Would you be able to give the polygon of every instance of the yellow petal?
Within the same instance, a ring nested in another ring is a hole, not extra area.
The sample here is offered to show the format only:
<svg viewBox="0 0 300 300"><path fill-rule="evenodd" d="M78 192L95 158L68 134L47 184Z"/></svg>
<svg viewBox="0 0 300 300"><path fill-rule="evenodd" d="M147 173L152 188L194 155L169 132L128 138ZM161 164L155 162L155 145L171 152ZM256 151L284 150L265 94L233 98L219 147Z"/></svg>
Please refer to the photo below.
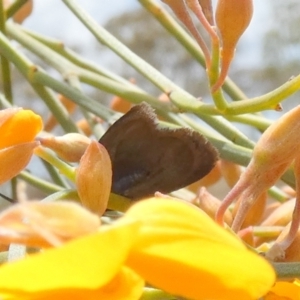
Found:
<svg viewBox="0 0 300 300"><path fill-rule="evenodd" d="M19 144L9 147L0 150L0 184L1 184L11 179L17 175L26 167L30 160L33 153L34 148L38 146L40 142L26 142L28 143ZM0 142L1 144L2 139L1 137Z"/></svg>
<svg viewBox="0 0 300 300"><path fill-rule="evenodd" d="M127 265L133 269L151 284L173 294L195 299L220 299L224 300L241 299L245 300L256 299L266 294L275 281L275 274L271 266L262 258L246 249L242 242L216 224L204 213L198 209L181 201L154 198L149 200L142 201L136 204L126 213L125 218L142 221L143 225L139 233L135 247L130 253Z"/></svg>
<svg viewBox="0 0 300 300"><path fill-rule="evenodd" d="M75 288L73 289L61 290L50 292L48 291L42 292L37 295L31 295L28 297L28 293L16 292L11 299L10 294L1 299L8 300L27 300L31 299L40 300L66 300L70 299L75 300L98 300L102 299L109 300L139 300L143 291L144 283L143 279L130 269L122 266L120 270L117 274L110 282L103 286L99 288L90 290L88 289L79 289Z"/></svg>
<svg viewBox="0 0 300 300"><path fill-rule="evenodd" d="M51 299L51 296L56 295L53 299L73 299L67 296L69 291L71 296L77 293L88 293L105 286L112 280L113 280L120 270L135 239L136 234L140 225L139 222L131 222L121 221L114 225L110 226L103 226L98 233L79 239L70 242L61 247L47 250L42 253L33 255L21 260L6 264L0 267L0 299ZM65 297L57 297L62 294ZM80 299L89 299L89 298L84 297ZM92 297L90 299L97 299Z"/></svg>
<svg viewBox="0 0 300 300"><path fill-rule="evenodd" d="M95 300L103 299L108 300L129 300L140 299L143 291L143 288L145 284L143 279L132 270L126 267L122 267L121 272L118 273L116 277L111 280L106 286L102 287L101 291L97 294L98 298L95 298ZM85 297L77 300L85 299Z"/></svg>
<svg viewBox="0 0 300 300"><path fill-rule="evenodd" d="M36 135L41 131L42 127L42 120L40 116L34 113L30 110L18 110L0 126L0 137L1 135L0 144L0 149L14 145L19 144L25 143L33 141Z"/></svg>
<svg viewBox="0 0 300 300"><path fill-rule="evenodd" d="M295 280L292 284L292 282L276 282L275 286L271 289L269 293L264 297L264 300L299 300L300 298L300 282L299 280Z"/></svg>
<svg viewBox="0 0 300 300"><path fill-rule="evenodd" d="M12 107L11 108L7 108L7 109L0 110L0 129L2 125L3 124L9 119L14 116L17 112L21 110L21 108L17 107L16 108Z"/></svg>

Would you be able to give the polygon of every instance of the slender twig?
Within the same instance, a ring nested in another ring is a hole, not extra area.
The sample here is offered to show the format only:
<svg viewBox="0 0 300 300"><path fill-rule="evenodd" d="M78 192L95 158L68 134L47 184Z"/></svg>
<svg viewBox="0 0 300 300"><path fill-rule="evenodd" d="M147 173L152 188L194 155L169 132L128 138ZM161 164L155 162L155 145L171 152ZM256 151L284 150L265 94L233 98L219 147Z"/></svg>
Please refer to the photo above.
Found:
<svg viewBox="0 0 300 300"><path fill-rule="evenodd" d="M11 79L11 75L9 61L7 58L2 55L0 55L1 65L1 70L3 85L4 94L7 100L12 103L12 99L13 97L12 92ZM0 30L5 36L6 34L6 14L4 8L4 4L3 0L0 0Z"/></svg>

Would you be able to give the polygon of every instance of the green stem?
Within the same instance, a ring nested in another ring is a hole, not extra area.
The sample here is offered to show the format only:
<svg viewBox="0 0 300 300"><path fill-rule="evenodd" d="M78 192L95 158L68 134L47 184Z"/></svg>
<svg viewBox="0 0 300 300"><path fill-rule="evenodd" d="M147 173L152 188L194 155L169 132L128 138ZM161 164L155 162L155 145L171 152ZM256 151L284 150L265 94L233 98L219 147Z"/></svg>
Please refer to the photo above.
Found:
<svg viewBox="0 0 300 300"><path fill-rule="evenodd" d="M241 115L237 115L231 116L233 115L228 115L224 116L226 119L232 122L236 122L248 125L253 127L251 128L255 128L262 132L266 130L272 123L272 121L268 119L261 116L250 114L245 114Z"/></svg>
<svg viewBox="0 0 300 300"><path fill-rule="evenodd" d="M108 47L130 65L156 86L163 92L167 93L173 90L179 90L185 94L186 92L180 88L154 68L134 53L112 35L102 27L85 12L76 3L74 0L62 0L68 7L88 29L95 37L98 41Z"/></svg>
<svg viewBox="0 0 300 300"><path fill-rule="evenodd" d="M300 278L300 263L298 262L292 262L288 263L272 263L273 267L274 267L277 274L277 279L280 280L293 280L296 278Z"/></svg>
<svg viewBox="0 0 300 300"><path fill-rule="evenodd" d="M139 300L159 300L157 299L164 300L175 300L179 298L165 292L164 291L152 288L149 288L145 287L142 295Z"/></svg>
<svg viewBox="0 0 300 300"><path fill-rule="evenodd" d="M62 177L54 166L42 159L41 161L46 169L51 178L53 182L59 186L61 186L65 188L70 188L69 184L67 182L64 177Z"/></svg>
<svg viewBox="0 0 300 300"><path fill-rule="evenodd" d="M75 182L75 168L67 164L61 160L56 156L55 156L53 152L45 148L40 146L40 147L35 148L34 153L38 156L57 168L61 174L65 175L67 178L73 182Z"/></svg>
<svg viewBox="0 0 300 300"><path fill-rule="evenodd" d="M300 75L298 75L274 90L264 95L250 99L234 102L229 105L225 113L235 115L239 114L259 112L265 110L278 110L279 103L286 99L290 96L296 92L300 90Z"/></svg>
<svg viewBox="0 0 300 300"><path fill-rule="evenodd" d="M7 18L7 19L13 16L27 1L28 3L28 0L17 0L13 2L8 8L6 12Z"/></svg>
<svg viewBox="0 0 300 300"><path fill-rule="evenodd" d="M58 63L61 72L65 74L76 71L76 73L82 81L101 88L101 89L111 93L115 93L124 98L135 103L146 101L160 110L165 110L166 106L153 97L144 93L134 86L128 87L130 86L113 81L106 77L101 76L92 72L80 69L68 62L62 57L58 58L59 55L52 53L54 51L44 49L46 47L33 39L18 31L18 26L10 26L9 28L12 35L26 46L31 48L39 55L44 55L41 57L47 57L48 62L52 63L57 67ZM53 79L45 73L40 71L35 68L28 76L31 80L50 87L55 90L65 95L88 110L105 119L109 118L106 113L107 108L96 109L99 104L94 104L94 100L90 99L88 101L84 100L85 96L77 90L72 88L65 84L57 81ZM228 122L224 120L205 115L198 115L202 118L205 118L206 121L215 128L222 131L222 132L227 138L235 140L237 144L244 145L252 147L252 143L248 139L248 138L239 132ZM151 67L155 73L154 75L165 81L170 82L164 76ZM172 83L173 87L183 93L187 94ZM114 41L115 39L109 35ZM144 61L143 63L149 66Z"/></svg>
<svg viewBox="0 0 300 300"><path fill-rule="evenodd" d="M195 101L195 98L189 95L181 93L178 91L172 92L170 96L174 104L182 110L196 114L223 115L228 116L233 115L237 115L249 113L254 113L259 112L265 110L280 110L279 103L287 98L296 92L300 90L300 75L298 75L281 86L273 91L261 96L241 101L236 101L228 104L227 108L220 111L215 106L203 103L199 101Z"/></svg>
<svg viewBox="0 0 300 300"><path fill-rule="evenodd" d="M229 140L236 144L247 147L252 149L255 144L245 135L238 130L229 122L222 117L218 116L211 116L205 113L200 113L198 109L193 109L193 113L207 123ZM186 101L183 100L183 95L179 92L174 92L169 95L173 103L176 103L177 106L181 108L181 110L185 112L185 111L189 112L190 107L190 103L194 103L193 99L189 98L185 98ZM201 101L197 100L197 106L203 105Z"/></svg>
<svg viewBox="0 0 300 300"><path fill-rule="evenodd" d="M282 203L286 202L289 198L289 196L279 188L275 186L274 186L270 189L269 189L268 193L270 197L281 203Z"/></svg>
<svg viewBox="0 0 300 300"><path fill-rule="evenodd" d="M69 190L64 190L53 193L40 201L45 202L54 202L59 200L74 201L81 203L77 192L76 190L67 189Z"/></svg>
<svg viewBox="0 0 300 300"><path fill-rule="evenodd" d="M283 231L284 227L282 226L253 226L252 229L253 235L256 237L271 238L276 239L280 234Z"/></svg>
<svg viewBox="0 0 300 300"><path fill-rule="evenodd" d="M116 81L106 76L78 67L63 57L22 31L20 26L10 24L8 28L10 35L16 40L41 58L46 61L60 72L64 78L68 78L70 83L72 78L74 83L72 86L77 90L80 90L78 78L83 82L102 90L112 94L115 94L128 100L136 104L145 101L162 111L166 109L166 105L161 102L155 97L149 95L139 88L131 83L127 82L125 84L120 82L120 80ZM38 77L38 73L34 73L35 69L32 70L31 74L28 74L32 81ZM43 86L48 84L43 82ZM73 97L68 96L73 100ZM107 119L107 114L104 118ZM94 107L94 104L90 105Z"/></svg>
<svg viewBox="0 0 300 300"><path fill-rule="evenodd" d="M52 193L60 191L64 189L63 187L53 184L48 181L42 179L35 176L34 176L28 172L24 171L23 171L17 176L21 179L25 181L35 187L48 194L48 193Z"/></svg>
<svg viewBox="0 0 300 300"><path fill-rule="evenodd" d="M255 145L256 144L252 141L245 135L241 132L231 123L222 117L221 116L217 116L213 118L204 114L195 114L200 118L215 129L221 134L229 140L235 144L252 149Z"/></svg>
<svg viewBox="0 0 300 300"><path fill-rule="evenodd" d="M34 83L31 76L33 75L37 67L33 64L23 55L19 52L17 52L6 37L0 32L0 53L4 56L15 65L18 69L29 82L38 95L43 99L48 106L50 110L65 130L67 132L77 132L78 130L76 126L70 117L68 113L64 107L59 101L57 97L53 93L53 92L41 85Z"/></svg>
<svg viewBox="0 0 300 300"><path fill-rule="evenodd" d="M129 208L134 203L132 200L122 196L115 194L111 193L109 197L109 201L107 207L108 209L115 210L121 212L126 212Z"/></svg>
<svg viewBox="0 0 300 300"><path fill-rule="evenodd" d="M7 32L9 36L17 41L27 48L34 51L36 55L37 55L44 61L48 63L61 73L66 80L70 74L77 75L77 67L72 63L47 47L42 44L21 30L21 26L16 24L11 23L7 25Z"/></svg>
<svg viewBox="0 0 300 300"><path fill-rule="evenodd" d="M214 38L213 40L212 38L212 63L211 67L208 71L208 75L210 87L212 87L218 79L220 74L219 70L220 62L220 43L218 38ZM212 95L216 108L222 112L227 110L228 104L224 96L221 88L216 91L216 92L212 93Z"/></svg>
<svg viewBox="0 0 300 300"><path fill-rule="evenodd" d="M46 88L42 85L38 84L34 84L33 82L30 82L32 87L38 95L42 98L45 103L57 120L66 133L73 132L79 132L79 130L66 109L59 100L57 96L57 95L54 94L52 90Z"/></svg>
<svg viewBox="0 0 300 300"><path fill-rule="evenodd" d="M0 93L0 106L1 110L3 108L8 108L12 106L12 105L4 95L5 94Z"/></svg>
<svg viewBox="0 0 300 300"><path fill-rule="evenodd" d="M12 103L13 96L12 93L11 77L9 61L8 62L7 58L2 55L0 56L1 62L1 70L3 85L4 94L7 100ZM3 35L7 34L6 33L6 15L5 13L3 0L0 0L0 30Z"/></svg>
<svg viewBox="0 0 300 300"><path fill-rule="evenodd" d="M43 44L48 48L54 51L63 57L77 66L81 68L106 77L120 83L126 84L131 86L132 84L127 80L96 64L92 61L85 59L70 49L66 47L61 41L49 38L41 35L32 31L25 29L22 26L21 30L35 39L39 42Z"/></svg>
<svg viewBox="0 0 300 300"><path fill-rule="evenodd" d="M204 57L202 53L199 49L198 45L195 41L174 19L157 1L151 0L138 0L144 7L147 10L154 16L167 31L171 33L174 37L192 56L198 62L205 68L205 62ZM245 94L235 85L231 79L227 78L223 86L224 91L234 100L246 99Z"/></svg>
<svg viewBox="0 0 300 300"><path fill-rule="evenodd" d="M157 1L149 0L138 0L144 7L148 12L152 14L152 16L156 18L165 29L174 36L175 39L179 41L182 46L190 53L197 62L205 68L205 61L204 56L197 43L183 28L161 5L159 5Z"/></svg>
<svg viewBox="0 0 300 300"><path fill-rule="evenodd" d="M49 87L57 92L62 94L84 108L98 116L104 120L108 119L112 116L114 112L107 107L97 102L93 99L87 96L78 90L75 89L63 82L55 79L46 73L41 70L35 69L31 77L33 81L45 86Z"/></svg>

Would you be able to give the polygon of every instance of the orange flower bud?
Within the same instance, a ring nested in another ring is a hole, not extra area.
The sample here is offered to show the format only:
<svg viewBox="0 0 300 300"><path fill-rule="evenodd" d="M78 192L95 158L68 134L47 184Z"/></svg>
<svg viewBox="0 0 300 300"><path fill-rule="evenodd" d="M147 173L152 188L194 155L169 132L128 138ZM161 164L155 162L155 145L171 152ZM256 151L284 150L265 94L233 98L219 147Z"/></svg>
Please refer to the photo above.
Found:
<svg viewBox="0 0 300 300"><path fill-rule="evenodd" d="M114 110L119 112L124 113L128 112L132 106L132 104L128 101L118 96L114 96L110 104L110 107Z"/></svg>
<svg viewBox="0 0 300 300"><path fill-rule="evenodd" d="M22 7L14 14L13 19L15 22L20 24L21 23L32 13L33 4L33 0L28 0L28 1L24 3ZM5 9L6 9L14 2L11 0L4 0L3 3Z"/></svg>
<svg viewBox="0 0 300 300"><path fill-rule="evenodd" d="M71 162L78 162L81 158L91 141L88 137L77 133L70 133L59 137L53 136L47 136L39 138L39 140L42 146L49 148L56 152L59 157L66 161Z"/></svg>
<svg viewBox="0 0 300 300"><path fill-rule="evenodd" d="M226 182L231 189L236 183L240 177L242 172L242 168L238 165L232 162L225 160L222 159L220 163L221 172Z"/></svg>
<svg viewBox="0 0 300 300"><path fill-rule="evenodd" d="M234 56L236 46L239 39L242 35L248 26L252 18L253 10L253 0L218 0L215 16L217 26L221 39L222 44L221 57L222 61L221 66L221 72L219 77L217 81L212 88L213 93L222 86L227 75L229 68L231 62Z"/></svg>
<svg viewBox="0 0 300 300"><path fill-rule="evenodd" d="M282 204L276 209L263 221L261 225L264 226L285 226L291 221L295 204L295 199L292 199Z"/></svg>
<svg viewBox="0 0 300 300"><path fill-rule="evenodd" d="M253 227L249 226L251 227L248 227L244 229L239 232L239 237L248 245L252 247L254 246L254 242L255 242L253 231Z"/></svg>
<svg viewBox="0 0 300 300"><path fill-rule="evenodd" d="M75 102L72 101L68 98L63 95L58 95L58 98L60 102L61 102L68 112L70 114L74 113L75 110L77 106ZM56 118L55 116L51 114L48 118L48 119L45 123L44 130L49 132L53 130L53 129L57 124L58 123Z"/></svg>
<svg viewBox="0 0 300 300"><path fill-rule="evenodd" d="M274 202L268 205L266 210L265 213L264 219L261 223L261 227L265 227L280 226L278 227L286 226L291 222L295 205L295 199L291 199L284 203ZM259 245L265 242L272 240L274 240L274 237L262 236L263 237L258 237L256 240L256 245ZM268 212L269 209L269 214Z"/></svg>
<svg viewBox="0 0 300 300"><path fill-rule="evenodd" d="M194 204L204 211L204 212L213 219L216 213L216 212L221 204L221 201L209 193L206 189L206 188L202 187L197 194L197 197L191 202ZM229 225L231 225L232 221L232 216L231 211L227 210L224 217L224 221Z"/></svg>
<svg viewBox="0 0 300 300"><path fill-rule="evenodd" d="M92 132L90 125L87 120L83 118L76 122L76 126L87 136L89 136L93 133Z"/></svg>
<svg viewBox="0 0 300 300"><path fill-rule="evenodd" d="M269 216L270 215L280 206L281 206L281 203L276 201L277 202L273 202L267 205L263 216L263 220L266 220Z"/></svg>
<svg viewBox="0 0 300 300"><path fill-rule="evenodd" d="M0 234L1 242L6 244L15 243L21 243L28 246L41 247L46 247L57 246L66 241L97 231L100 225L100 218L86 210L79 205L73 202L65 202L61 201L55 202L51 202L31 201L17 204L7 209L0 214Z"/></svg>
<svg viewBox="0 0 300 300"><path fill-rule="evenodd" d="M114 96L110 104L110 108L114 110L115 111L119 112L124 113L124 114L128 112L133 105L132 104L132 103L123 98L118 96ZM129 79L130 83L135 84L136 82L137 81L133 78Z"/></svg>
<svg viewBox="0 0 300 300"><path fill-rule="evenodd" d="M33 7L33 0L29 0L14 14L13 19L15 22L20 24L32 13Z"/></svg>
<svg viewBox="0 0 300 300"><path fill-rule="evenodd" d="M92 141L81 158L79 166L76 172L76 183L79 196L82 204L93 212L101 216L106 210L112 183L112 168L109 155L106 149L99 143L95 141Z"/></svg>

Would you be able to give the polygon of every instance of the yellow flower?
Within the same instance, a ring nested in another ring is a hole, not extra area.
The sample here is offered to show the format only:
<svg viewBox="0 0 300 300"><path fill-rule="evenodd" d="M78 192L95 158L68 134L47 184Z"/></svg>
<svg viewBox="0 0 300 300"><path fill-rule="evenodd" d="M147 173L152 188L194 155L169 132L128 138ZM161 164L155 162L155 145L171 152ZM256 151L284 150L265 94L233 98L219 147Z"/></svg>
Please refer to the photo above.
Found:
<svg viewBox="0 0 300 300"><path fill-rule="evenodd" d="M125 222L123 221L108 227L103 226L97 233L70 242L61 247L49 249L40 254L36 254L22 260L4 265L0 269L0 299L39 299L48 300L83 299L138 299L142 293L143 281L135 272L123 266L125 260L132 245L135 240L135 236L138 229L138 222Z"/></svg>
<svg viewBox="0 0 300 300"><path fill-rule="evenodd" d="M249 251L238 239L213 222L208 216L196 207L175 199L154 198L138 202L123 217L113 224L100 227L99 231L67 243L63 245L0 267L0 299L128 299L137 300L142 295L143 279L156 287L173 294L193 299L231 299L255 300L268 292L274 283L275 274L271 266L262 258Z"/></svg>
<svg viewBox="0 0 300 300"><path fill-rule="evenodd" d="M18 108L11 108L0 111L0 166L1 164L0 173L0 184L1 184L9 180L15 176L26 167L32 155L34 149L39 143L33 139L42 130L42 118L29 110L25 110Z"/></svg>
<svg viewBox="0 0 300 300"><path fill-rule="evenodd" d="M300 298L300 280L297 279L293 282L277 282L273 288L270 291L264 298L264 300L299 300Z"/></svg>
<svg viewBox="0 0 300 300"><path fill-rule="evenodd" d="M246 249L242 242L216 224L202 211L181 201L153 198L135 205L126 213L125 218L137 219L143 222L136 245L129 254L127 265L131 267L151 284L173 294L193 299L244 299L257 299L268 291L275 281L275 273L269 264L262 258Z"/></svg>

